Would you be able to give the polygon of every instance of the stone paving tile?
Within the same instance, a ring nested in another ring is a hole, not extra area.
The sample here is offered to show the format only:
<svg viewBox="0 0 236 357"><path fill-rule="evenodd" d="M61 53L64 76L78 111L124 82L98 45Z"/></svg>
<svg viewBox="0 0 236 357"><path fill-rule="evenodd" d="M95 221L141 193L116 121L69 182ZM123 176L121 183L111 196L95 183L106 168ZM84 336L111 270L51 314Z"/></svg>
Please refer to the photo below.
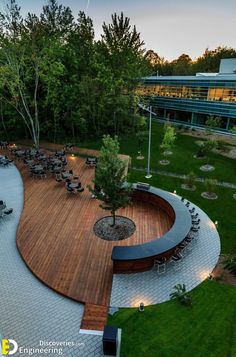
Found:
<svg viewBox="0 0 236 357"><path fill-rule="evenodd" d="M219 236L214 224L210 219L199 207L195 206L201 220L201 227L198 240L192 243L192 251L187 253L180 264L181 269L177 271L174 270L172 264L168 263L165 274L159 274L154 270L146 272L134 274L117 274L113 275L113 281L111 299L111 307L127 307L138 306L140 302L144 302L146 305L150 305L163 302L169 300L169 295L175 285L179 283L186 284L187 290L191 290L203 281L211 273L217 262L220 254L220 241ZM191 208L195 205L191 204Z"/></svg>
<svg viewBox="0 0 236 357"><path fill-rule="evenodd" d="M22 260L18 252L16 245L16 232L21 213L23 206L23 184L19 173L15 166L7 168L0 168L0 199L6 202L8 207L12 207L14 211L12 215L0 219L0 312L0 336L16 340L19 346L28 347L39 347L39 341L65 341L78 342L83 344L76 348L65 347L62 354L67 357L101 357L102 337L98 336L83 335L79 334L79 330L83 312L83 305L61 296L45 286L36 278L30 272ZM32 356L55 356L55 353L41 354L33 353ZM27 354L20 354L18 352L15 356L27 356Z"/></svg>

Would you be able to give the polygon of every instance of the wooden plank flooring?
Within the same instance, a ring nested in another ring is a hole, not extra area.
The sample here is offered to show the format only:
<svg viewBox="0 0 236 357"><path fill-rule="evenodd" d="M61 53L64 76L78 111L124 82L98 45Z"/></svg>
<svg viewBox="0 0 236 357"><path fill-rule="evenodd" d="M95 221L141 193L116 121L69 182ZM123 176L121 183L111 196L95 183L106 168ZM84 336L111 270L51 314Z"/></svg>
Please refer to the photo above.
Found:
<svg viewBox="0 0 236 357"><path fill-rule="evenodd" d="M109 305L112 282L112 263L111 256L113 245L132 245L149 241L161 235L170 228L171 224L169 217L162 211L148 203L136 202L132 205L117 212L134 220L136 224L136 231L133 236L125 240L117 242L109 242L96 237L93 232L93 226L96 220L108 214L100 208L97 200L91 199L91 193L86 189L82 194L72 195L67 193L64 183L58 183L51 176L44 179L34 179L30 177L23 164L18 164L23 177L25 192L25 201L24 208L17 234L17 246L24 260L32 272L47 285L56 291L80 302L105 306ZM74 174L79 175L82 184L85 188L91 182L94 175L94 169L86 166L83 159L69 157L68 158L68 166L74 170Z"/></svg>
<svg viewBox="0 0 236 357"><path fill-rule="evenodd" d="M107 322L108 311L108 307L106 306L101 306L92 304L88 304L86 303L85 305L83 317L80 328L82 329L91 330L96 330L103 331L105 326Z"/></svg>

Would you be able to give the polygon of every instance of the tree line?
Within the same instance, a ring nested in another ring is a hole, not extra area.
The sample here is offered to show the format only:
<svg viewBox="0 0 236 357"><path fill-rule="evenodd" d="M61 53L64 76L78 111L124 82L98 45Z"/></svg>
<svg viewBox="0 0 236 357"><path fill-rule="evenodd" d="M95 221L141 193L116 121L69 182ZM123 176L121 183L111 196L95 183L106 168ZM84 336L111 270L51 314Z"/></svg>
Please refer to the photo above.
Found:
<svg viewBox="0 0 236 357"><path fill-rule="evenodd" d="M170 76L173 75L194 75L199 72L218 73L220 65L220 60L226 58L236 58L236 49L228 47L218 47L213 50L206 49L202 55L195 59L191 59L191 57L187 54L183 54L176 59L172 61L168 61L163 57L159 56L155 51L149 50L145 53L145 57L151 66L151 74L166 75Z"/></svg>
<svg viewBox="0 0 236 357"><path fill-rule="evenodd" d="M189 74L199 71L218 71L220 58L236 56L236 51L228 48L219 48L214 51L207 50L195 63L186 55L180 56L177 60L169 62L159 56L153 50L146 51L140 35L135 26L131 25L130 19L122 14L112 14L110 23L103 23L101 36L100 40L95 40L93 20L82 11L75 18L70 8L60 4L55 0L49 0L47 5L43 6L40 15L29 13L24 18L16 0L8 0L5 11L0 11L0 135L9 140L16 137L31 137L34 143L38 147L40 137L52 141L65 141L67 137L74 141L82 140L92 137L100 137L104 134L118 135L124 132L136 130L142 120L138 111L138 103L140 99L135 92L138 81L144 76L157 73L162 75Z"/></svg>
<svg viewBox="0 0 236 357"><path fill-rule="evenodd" d="M44 6L39 16L29 13L24 19L21 14L20 9L15 0L9 0L5 13L0 13L0 87L1 131L5 130L6 135L30 136L38 147L40 136L55 141L67 137L75 138L80 140L90 137L98 137L105 133L110 134L117 134L134 128L137 118L137 99L133 90L137 83L137 79L148 73L148 66L144 56L143 42L135 26L131 26L130 19L121 14L113 14L109 24L103 23L103 32L100 40L96 41L92 19L81 11L75 19L70 8L60 4L55 0L51 0Z"/></svg>

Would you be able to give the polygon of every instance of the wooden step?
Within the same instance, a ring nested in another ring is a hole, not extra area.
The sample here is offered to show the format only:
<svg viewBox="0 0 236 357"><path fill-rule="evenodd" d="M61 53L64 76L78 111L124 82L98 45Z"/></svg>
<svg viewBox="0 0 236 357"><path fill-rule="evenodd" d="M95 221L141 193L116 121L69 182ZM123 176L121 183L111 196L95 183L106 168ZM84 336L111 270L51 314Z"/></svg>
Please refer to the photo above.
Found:
<svg viewBox="0 0 236 357"><path fill-rule="evenodd" d="M106 324L107 322L108 308L109 307L105 306L90 304L86 303L85 305L83 317L80 328L82 329L103 331Z"/></svg>

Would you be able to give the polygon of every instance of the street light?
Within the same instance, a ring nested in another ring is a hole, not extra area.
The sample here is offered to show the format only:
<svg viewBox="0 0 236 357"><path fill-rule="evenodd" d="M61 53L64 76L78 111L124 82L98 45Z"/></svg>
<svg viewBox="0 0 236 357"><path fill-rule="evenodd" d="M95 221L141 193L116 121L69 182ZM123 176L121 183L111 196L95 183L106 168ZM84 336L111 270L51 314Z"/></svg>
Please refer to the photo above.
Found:
<svg viewBox="0 0 236 357"><path fill-rule="evenodd" d="M156 113L152 111L152 106L146 107L140 104L137 105L142 109L147 112L149 112L149 134L148 151L148 158L147 173L145 177L146 178L148 179L152 177L152 175L150 173L150 166L151 148L151 139L152 121L152 115L157 115Z"/></svg>

